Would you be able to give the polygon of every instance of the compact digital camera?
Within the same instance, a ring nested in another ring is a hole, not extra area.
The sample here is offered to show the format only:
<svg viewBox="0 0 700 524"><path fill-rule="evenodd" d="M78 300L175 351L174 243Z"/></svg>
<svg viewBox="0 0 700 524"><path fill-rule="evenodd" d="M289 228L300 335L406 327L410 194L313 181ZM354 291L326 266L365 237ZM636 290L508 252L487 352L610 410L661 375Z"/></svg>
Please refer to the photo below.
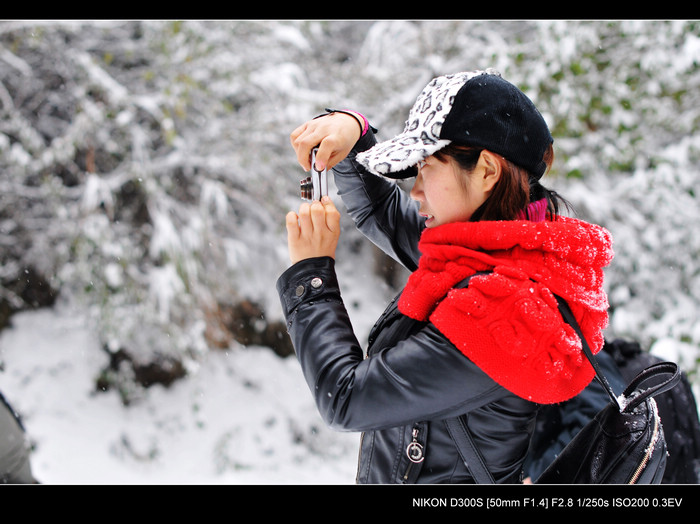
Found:
<svg viewBox="0 0 700 524"><path fill-rule="evenodd" d="M310 202L321 199L321 197L328 194L328 185L327 170L317 171L315 167L316 148L313 148L311 155L311 176L308 177L300 181L300 190L302 199Z"/></svg>

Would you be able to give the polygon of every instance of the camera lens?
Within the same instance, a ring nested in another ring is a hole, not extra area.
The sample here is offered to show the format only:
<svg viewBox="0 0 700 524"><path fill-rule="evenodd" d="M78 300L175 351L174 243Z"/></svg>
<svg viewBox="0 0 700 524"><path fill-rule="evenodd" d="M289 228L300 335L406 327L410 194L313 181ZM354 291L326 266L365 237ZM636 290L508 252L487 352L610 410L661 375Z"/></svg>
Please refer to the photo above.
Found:
<svg viewBox="0 0 700 524"><path fill-rule="evenodd" d="M300 183L300 191L302 200L306 200L311 201L313 196L313 185L311 176L301 180Z"/></svg>

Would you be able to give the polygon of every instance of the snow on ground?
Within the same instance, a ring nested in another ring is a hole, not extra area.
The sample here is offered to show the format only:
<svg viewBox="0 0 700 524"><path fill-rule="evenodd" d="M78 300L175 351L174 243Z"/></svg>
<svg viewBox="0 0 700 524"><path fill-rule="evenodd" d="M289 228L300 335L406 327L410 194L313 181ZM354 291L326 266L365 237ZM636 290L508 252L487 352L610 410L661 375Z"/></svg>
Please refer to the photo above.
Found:
<svg viewBox="0 0 700 524"><path fill-rule="evenodd" d="M44 484L354 484L359 434L331 432L321 421L295 358L281 359L265 348L242 348L223 352L212 352L192 375L168 388L151 387L137 404L124 408L115 392L94 393L94 378L106 362L106 355L96 349L97 340L78 315L47 309L14 315L13 326L0 333L0 362L4 362L4 372L0 373L0 389L21 415L35 448L31 462L36 477Z"/></svg>

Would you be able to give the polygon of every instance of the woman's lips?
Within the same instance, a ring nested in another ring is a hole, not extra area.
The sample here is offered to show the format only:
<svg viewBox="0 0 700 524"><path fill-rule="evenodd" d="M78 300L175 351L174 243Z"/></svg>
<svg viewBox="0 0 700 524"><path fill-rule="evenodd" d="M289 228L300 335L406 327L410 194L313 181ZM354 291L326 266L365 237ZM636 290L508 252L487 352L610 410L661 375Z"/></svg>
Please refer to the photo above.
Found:
<svg viewBox="0 0 700 524"><path fill-rule="evenodd" d="M422 212L419 212L419 215L424 218L426 219L426 225L432 221L434 220L434 216L430 214Z"/></svg>

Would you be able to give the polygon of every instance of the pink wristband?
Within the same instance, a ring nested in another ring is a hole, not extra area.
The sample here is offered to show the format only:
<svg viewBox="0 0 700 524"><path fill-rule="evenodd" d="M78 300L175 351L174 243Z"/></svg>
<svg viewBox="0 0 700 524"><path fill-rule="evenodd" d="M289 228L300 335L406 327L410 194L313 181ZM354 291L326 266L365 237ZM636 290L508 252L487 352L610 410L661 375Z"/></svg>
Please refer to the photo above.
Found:
<svg viewBox="0 0 700 524"><path fill-rule="evenodd" d="M356 115L360 117L363 121L362 130L361 136L364 136L369 128L369 123L365 116L359 112L353 111L352 112L348 111L348 113L352 114L354 116Z"/></svg>

